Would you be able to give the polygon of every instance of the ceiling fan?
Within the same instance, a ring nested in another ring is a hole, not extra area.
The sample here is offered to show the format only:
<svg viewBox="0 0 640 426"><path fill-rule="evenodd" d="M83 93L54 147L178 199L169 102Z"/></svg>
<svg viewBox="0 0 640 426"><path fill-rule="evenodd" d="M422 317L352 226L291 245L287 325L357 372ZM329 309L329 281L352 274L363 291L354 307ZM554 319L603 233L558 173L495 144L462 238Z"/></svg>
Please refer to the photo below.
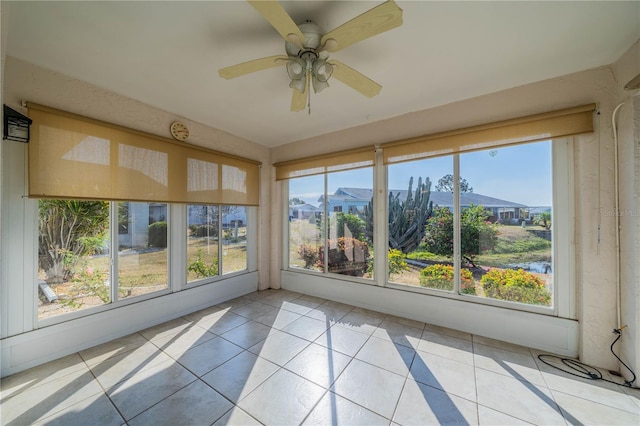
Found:
<svg viewBox="0 0 640 426"><path fill-rule="evenodd" d="M358 42L400 26L402 22L402 10L391 0L386 1L329 32L323 34L318 25L308 20L298 26L277 1L247 0L251 5L272 25L285 40L286 55L277 55L254 60L220 69L219 76L228 79L279 66L285 66L291 81L289 86L293 89L291 111L300 111L304 109L310 96L310 85L316 94L328 86L328 80L333 77L369 98L378 94L382 86L350 67L334 59L329 60L329 52L335 52Z"/></svg>

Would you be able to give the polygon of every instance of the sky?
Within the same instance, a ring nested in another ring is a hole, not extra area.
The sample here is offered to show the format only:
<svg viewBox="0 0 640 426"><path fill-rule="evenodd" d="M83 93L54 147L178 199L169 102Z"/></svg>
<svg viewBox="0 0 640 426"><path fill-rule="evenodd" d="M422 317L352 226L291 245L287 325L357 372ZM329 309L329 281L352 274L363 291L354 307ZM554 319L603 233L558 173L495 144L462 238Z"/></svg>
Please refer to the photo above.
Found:
<svg viewBox="0 0 640 426"><path fill-rule="evenodd" d="M535 143L469 153L460 155L460 176L468 181L474 193L531 206L552 206L551 142ZM430 190L434 191L439 179L448 174L453 174L453 156L447 156L389 165L388 170L389 190L407 190L410 177L414 176L414 189L418 177L429 177L432 183ZM338 187L373 188L373 168L368 168L328 174L328 193L333 194ZM322 175L289 180L290 198L297 197L314 206L318 206L318 199L323 193L324 178Z"/></svg>

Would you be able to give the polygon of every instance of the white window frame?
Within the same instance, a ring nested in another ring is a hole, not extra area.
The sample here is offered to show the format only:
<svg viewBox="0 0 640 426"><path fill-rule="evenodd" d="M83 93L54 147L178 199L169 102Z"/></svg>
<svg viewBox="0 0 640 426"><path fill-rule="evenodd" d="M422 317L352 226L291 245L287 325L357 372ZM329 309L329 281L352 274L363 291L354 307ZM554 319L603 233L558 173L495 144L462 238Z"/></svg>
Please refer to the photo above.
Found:
<svg viewBox="0 0 640 426"><path fill-rule="evenodd" d="M284 180L280 183L283 196L282 202L283 236L282 250L283 256L283 270L297 273L319 275L334 279L375 285L392 289L465 301L474 303L572 319L576 319L575 298L575 280L574 201L573 193L574 177L573 138L552 139L552 160L553 210L552 227L553 243L552 247L553 271L553 306L547 307L478 297L459 293L460 285L459 269L461 262L459 254L454 257L455 278L453 292L449 292L389 282L387 258L388 244L388 167L382 164L382 154L380 149L376 149L376 160L374 164L374 281L335 274L290 267L288 210L289 190L288 180ZM455 252L459 253L460 237L459 213L454 214L454 238ZM459 160L454 160L454 175L459 177ZM459 192L454 190L454 202L459 205ZM327 174L325 174L325 193Z"/></svg>

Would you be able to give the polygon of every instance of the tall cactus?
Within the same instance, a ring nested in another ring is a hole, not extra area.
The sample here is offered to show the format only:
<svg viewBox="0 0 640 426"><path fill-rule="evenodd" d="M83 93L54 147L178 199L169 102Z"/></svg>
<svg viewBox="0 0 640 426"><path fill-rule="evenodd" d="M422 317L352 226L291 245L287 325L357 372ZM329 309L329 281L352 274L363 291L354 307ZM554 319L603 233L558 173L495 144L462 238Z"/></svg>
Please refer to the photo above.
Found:
<svg viewBox="0 0 640 426"><path fill-rule="evenodd" d="M419 245L425 234L426 223L433 210L433 204L430 200L430 193L431 183L428 177L423 181L420 177L414 193L413 188L413 177L410 178L406 200L400 200L400 193L394 194L390 192L388 201L389 217L389 247L400 250L405 254L411 252ZM361 215L366 224L365 232L368 239L373 241L373 199L364 209Z"/></svg>

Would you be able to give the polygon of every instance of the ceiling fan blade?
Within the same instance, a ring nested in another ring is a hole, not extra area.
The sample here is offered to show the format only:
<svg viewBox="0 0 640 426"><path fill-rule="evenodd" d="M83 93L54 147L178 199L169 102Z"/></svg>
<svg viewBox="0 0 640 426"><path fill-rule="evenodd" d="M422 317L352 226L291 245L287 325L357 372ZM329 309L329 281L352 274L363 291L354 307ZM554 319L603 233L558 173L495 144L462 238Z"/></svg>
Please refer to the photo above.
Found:
<svg viewBox="0 0 640 426"><path fill-rule="evenodd" d="M382 86L354 69L336 60L330 60L329 63L334 66L332 77L351 87L365 96L370 98L377 95L381 91Z"/></svg>
<svg viewBox="0 0 640 426"><path fill-rule="evenodd" d="M275 55L242 63L221 69L218 72L221 78L230 79L251 73L279 66L287 64L288 56L282 55Z"/></svg>
<svg viewBox="0 0 640 426"><path fill-rule="evenodd" d="M334 52L371 37L402 25L402 10L397 6L393 0L388 0L329 32L324 35L321 40L321 50L326 50L330 52Z"/></svg>
<svg viewBox="0 0 640 426"><path fill-rule="evenodd" d="M247 0L251 5L268 21L285 40L293 43L300 47L305 40L304 36L298 27L289 15L277 1Z"/></svg>
<svg viewBox="0 0 640 426"><path fill-rule="evenodd" d="M304 110L307 102L309 87L309 75L307 74L306 78L305 89L303 93L294 88L293 90L291 104L291 111L296 112Z"/></svg>

